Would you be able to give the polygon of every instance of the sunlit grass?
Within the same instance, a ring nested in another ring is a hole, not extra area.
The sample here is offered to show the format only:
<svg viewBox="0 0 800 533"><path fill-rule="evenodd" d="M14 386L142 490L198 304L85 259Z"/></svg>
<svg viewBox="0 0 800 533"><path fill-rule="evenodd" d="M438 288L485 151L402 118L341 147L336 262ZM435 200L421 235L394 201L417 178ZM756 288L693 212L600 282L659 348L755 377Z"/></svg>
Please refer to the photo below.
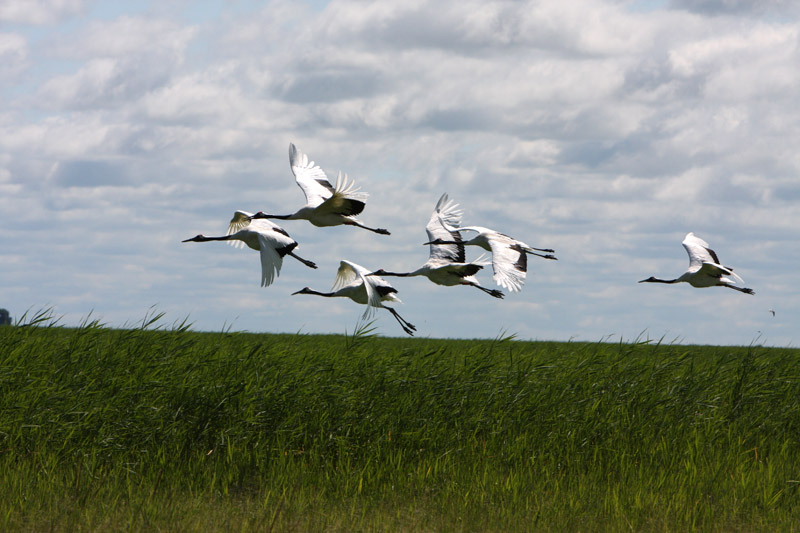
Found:
<svg viewBox="0 0 800 533"><path fill-rule="evenodd" d="M367 323L346 336L276 335L192 332L185 321L161 328L162 314L153 313L132 329L109 329L88 318L79 328L61 328L47 311L0 332L0 530L54 530L160 529L190 531L350 531L354 530L495 531L561 530L566 531L787 531L800 521L800 351L759 347L697 347L641 342L613 344L520 342L506 336L484 342L379 338Z"/></svg>

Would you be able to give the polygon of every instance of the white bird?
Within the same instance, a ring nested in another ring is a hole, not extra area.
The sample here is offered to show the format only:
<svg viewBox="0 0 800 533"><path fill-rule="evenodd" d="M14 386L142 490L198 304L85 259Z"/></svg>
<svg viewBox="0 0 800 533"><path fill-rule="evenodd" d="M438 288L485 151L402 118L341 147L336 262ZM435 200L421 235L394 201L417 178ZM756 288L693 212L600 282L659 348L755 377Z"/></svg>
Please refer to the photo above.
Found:
<svg viewBox="0 0 800 533"><path fill-rule="evenodd" d="M737 282L744 283L741 277L734 273L732 268L721 265L717 255L706 242L690 232L686 236L682 243L689 256L690 264L686 272L678 278L671 280L664 280L653 277L639 281L644 282L672 283L687 282L692 286L698 288L717 286L727 287L748 294L756 294L752 289L737 287L733 284ZM732 279L724 276L731 276Z"/></svg>
<svg viewBox="0 0 800 533"><path fill-rule="evenodd" d="M272 215L259 212L254 215L253 219L262 219L307 220L312 224L319 227L346 225L356 226L379 234L390 235L386 229L367 227L354 217L363 211L368 194L357 190L353 181L348 182L346 174L338 173L336 187L332 186L323 170L291 143L289 148L290 166L298 184L306 196L306 205L291 215Z"/></svg>
<svg viewBox="0 0 800 533"><path fill-rule="evenodd" d="M451 231L461 232L465 231L476 232L477 236L459 243L464 246L473 245L478 246L492 253L493 278L497 284L513 292L520 291L526 278L527 266L527 255L529 254L553 260L557 260L552 249L533 248L526 244L494 230L478 226L468 226L456 228L447 228ZM460 244L457 242L438 238L424 244ZM545 255L536 252L549 252Z"/></svg>
<svg viewBox="0 0 800 533"><path fill-rule="evenodd" d="M358 303L368 305L362 318L366 319L373 315L376 308L383 308L388 310L398 322L406 333L410 335L416 330L415 326L403 319L393 308L383 305L382 301L402 302L396 295L397 290L379 276L370 276L368 270L357 264L342 259L337 273L337 277L330 292L319 292L306 287L292 294L311 294L326 297L346 297Z"/></svg>
<svg viewBox="0 0 800 533"><path fill-rule="evenodd" d="M424 276L434 283L445 286L466 285L475 287L497 298L503 298L504 294L500 291L495 289L488 289L480 285L474 275L484 267L480 259L469 263L466 262L464 246L460 234L448 228L458 227L461 221L462 211L457 209L458 205L449 199L446 193L440 198L426 228L430 245L430 252L428 261L419 268L411 272L401 273L388 272L382 269L375 271L370 275L407 277L416 276ZM438 239L450 244L432 244Z"/></svg>
<svg viewBox="0 0 800 533"><path fill-rule="evenodd" d="M226 241L237 246L244 244L251 248L260 252L262 271L261 286L266 287L272 284L276 276L280 274L283 259L287 254L311 268L317 269L317 264L297 256L293 251L298 245L284 229L267 220L252 220L253 214L242 211L236 211L229 224L227 236L208 237L201 234L181 242L193 242Z"/></svg>

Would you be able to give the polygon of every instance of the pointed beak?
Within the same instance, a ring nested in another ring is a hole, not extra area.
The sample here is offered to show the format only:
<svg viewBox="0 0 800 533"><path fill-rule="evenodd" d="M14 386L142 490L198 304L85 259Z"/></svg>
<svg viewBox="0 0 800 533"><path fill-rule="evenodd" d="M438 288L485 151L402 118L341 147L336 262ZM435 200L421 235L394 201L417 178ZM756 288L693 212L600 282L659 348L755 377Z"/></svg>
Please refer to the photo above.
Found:
<svg viewBox="0 0 800 533"><path fill-rule="evenodd" d="M291 294L292 295L300 294L305 292L308 288L309 287L304 287L304 288Z"/></svg>

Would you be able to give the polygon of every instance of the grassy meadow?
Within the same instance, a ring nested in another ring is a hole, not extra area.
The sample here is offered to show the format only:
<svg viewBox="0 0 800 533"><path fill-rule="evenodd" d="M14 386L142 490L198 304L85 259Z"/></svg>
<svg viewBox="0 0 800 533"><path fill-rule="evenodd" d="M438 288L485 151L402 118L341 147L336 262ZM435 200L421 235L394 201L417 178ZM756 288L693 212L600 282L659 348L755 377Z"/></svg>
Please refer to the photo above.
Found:
<svg viewBox="0 0 800 533"><path fill-rule="evenodd" d="M488 340L447 340L376 337L368 326L344 336L197 333L184 323L161 328L158 314L132 329L111 329L88 320L78 328L62 328L45 312L0 332L0 531L552 531L790 531L800 529L800 349L664 345L657 342L607 343L520 342L507 337Z"/></svg>

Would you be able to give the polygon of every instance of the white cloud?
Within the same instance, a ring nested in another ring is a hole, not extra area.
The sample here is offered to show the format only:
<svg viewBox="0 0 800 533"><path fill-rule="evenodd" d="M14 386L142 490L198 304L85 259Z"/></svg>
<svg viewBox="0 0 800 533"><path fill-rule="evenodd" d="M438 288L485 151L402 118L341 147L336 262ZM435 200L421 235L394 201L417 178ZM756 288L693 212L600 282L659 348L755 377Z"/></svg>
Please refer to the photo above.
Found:
<svg viewBox="0 0 800 533"><path fill-rule="evenodd" d="M115 21L91 22L77 38L73 35L64 35L51 42L59 57L85 61L83 65L73 73L54 76L44 82L35 97L35 104L49 110L72 109L94 109L118 106L138 99L166 84L183 63L186 48L196 32L195 27L184 28L170 21L139 17L121 17Z"/></svg>
<svg viewBox="0 0 800 533"><path fill-rule="evenodd" d="M0 253L15 257L11 280L30 289L9 291L17 308L28 302L56 301L64 312L81 314L89 306L121 323L156 303L177 316L192 314L200 328L215 329L234 320L241 329L280 331L343 331L362 313L356 305L287 296L304 285L327 289L343 257L374 268L413 269L427 258L424 227L438 196L446 191L465 208L465 223L491 226L537 246L556 248L559 262L532 260L525 290L498 302L469 288L442 288L423 280L397 280L405 316L430 336L493 336L508 324L522 337L596 340L611 333L630 339L646 330L656 337L669 330L691 342L746 342L751 340L748 323L764 327L760 305L780 307L782 316L796 317L794 230L800 223L795 204L800 198L796 58L798 18L755 20L728 9L723 17L684 10L625 11L626 3L585 0L576 6L555 2L439 2L375 3L333 1L321 12L278 0L245 15L225 7L205 25L189 26L167 12L156 17L132 16L56 28L43 46L28 47L18 36L5 41L20 70L36 64L36 77L10 83L14 105L0 103L0 208L22 222L29 213L50 211L65 239L59 251L59 287L39 258L49 244L48 232L21 222L0 232ZM362 220L393 232L385 238L350 228L316 228L301 222L283 223L319 271L288 265L273 288L259 288L257 256L221 246L180 245L180 240L198 233L223 233L233 209L292 212L304 202L288 168L287 143L295 142L332 175L341 168L371 195ZM759 296L744 303L734 291L636 285L648 275L680 275L688 262L679 243L688 230L703 236L746 277ZM724 320L705 317L699 307L713 301L745 306L740 331L726 331ZM400 334L390 316L378 319L384 334ZM442 318L458 309L458 321ZM490 271L478 277L491 286Z"/></svg>
<svg viewBox="0 0 800 533"><path fill-rule="evenodd" d="M9 86L22 70L27 67L28 50L26 38L20 34L12 33L0 33L0 81L1 85Z"/></svg>
<svg viewBox="0 0 800 533"><path fill-rule="evenodd" d="M88 4L87 0L4 0L0 5L0 21L9 23L32 24L39 25L55 23L64 19L69 16L78 14L85 10Z"/></svg>
<svg viewBox="0 0 800 533"><path fill-rule="evenodd" d="M49 52L56 56L81 59L92 58L116 58L134 56L159 55L163 60L173 61L177 58L181 58L190 40L196 36L197 28L193 26L184 27L173 21L143 16L122 16L114 20L91 21L77 33L62 34L53 40L54 49Z"/></svg>

